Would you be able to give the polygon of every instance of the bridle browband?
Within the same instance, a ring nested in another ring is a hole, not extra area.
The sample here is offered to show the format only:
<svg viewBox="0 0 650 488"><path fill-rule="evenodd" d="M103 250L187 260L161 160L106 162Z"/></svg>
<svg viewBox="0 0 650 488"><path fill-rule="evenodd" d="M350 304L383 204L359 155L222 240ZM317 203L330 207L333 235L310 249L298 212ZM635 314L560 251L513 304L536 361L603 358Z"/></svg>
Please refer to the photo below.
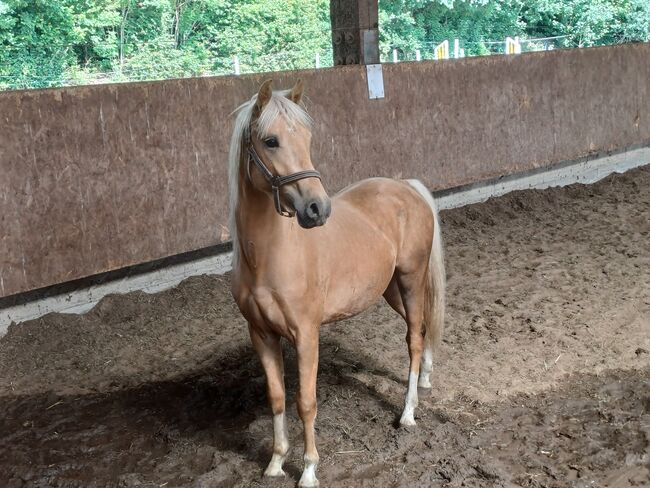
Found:
<svg viewBox="0 0 650 488"><path fill-rule="evenodd" d="M307 178L316 178L321 179L321 174L315 170L307 170L301 171L284 176L273 175L258 155L253 145L250 136L250 132L246 136L248 154L247 171L247 176L251 182L250 169L251 160L260 171L266 180L270 183L276 210L279 214L285 217L293 217L294 214L283 209L281 204L279 191L281 186L288 184Z"/></svg>

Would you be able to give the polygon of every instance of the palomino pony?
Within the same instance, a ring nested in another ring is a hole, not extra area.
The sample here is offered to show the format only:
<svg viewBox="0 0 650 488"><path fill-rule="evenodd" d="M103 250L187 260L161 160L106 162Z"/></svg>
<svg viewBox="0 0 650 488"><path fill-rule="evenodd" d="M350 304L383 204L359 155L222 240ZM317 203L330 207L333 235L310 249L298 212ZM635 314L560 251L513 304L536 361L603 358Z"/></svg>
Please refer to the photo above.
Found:
<svg viewBox="0 0 650 488"><path fill-rule="evenodd" d="M436 208L432 196L420 181L373 178L354 184L330 199L310 158L311 120L300 103L303 86L300 80L291 90L273 93L269 79L250 100L239 107L231 143L229 160L230 222L234 248L232 284L232 293L249 326L251 341L265 371L269 400L273 415L274 441L272 458L265 472L266 476L284 476L282 467L289 448L285 416L285 391L281 337L286 338L297 350L299 385L297 408L304 427L304 470L299 482L300 487L317 487L316 469L319 458L316 448L314 426L317 411L316 390L320 325L358 314L382 296L406 321L410 368L405 404L400 421L401 425L415 425L414 410L418 402L418 387L429 388L433 349L440 341L443 327L445 280L441 238Z"/></svg>

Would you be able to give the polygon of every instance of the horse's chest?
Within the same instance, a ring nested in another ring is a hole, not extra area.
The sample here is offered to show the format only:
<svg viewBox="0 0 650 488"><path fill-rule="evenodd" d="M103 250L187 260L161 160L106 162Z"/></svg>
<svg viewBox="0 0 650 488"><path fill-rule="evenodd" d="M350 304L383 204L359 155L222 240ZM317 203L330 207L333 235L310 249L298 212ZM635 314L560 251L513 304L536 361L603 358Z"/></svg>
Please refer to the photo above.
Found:
<svg viewBox="0 0 650 488"><path fill-rule="evenodd" d="M259 276L253 278L250 270L246 270L247 279L239 280L237 289L233 289L233 295L244 317L255 327L273 331L289 339L293 338L295 330L303 323L310 322L315 323L319 322L322 314L322 294L305 288L305 283L300 280L287 281L283 279L284 284L276 280L269 281ZM239 274L239 269L233 274Z"/></svg>

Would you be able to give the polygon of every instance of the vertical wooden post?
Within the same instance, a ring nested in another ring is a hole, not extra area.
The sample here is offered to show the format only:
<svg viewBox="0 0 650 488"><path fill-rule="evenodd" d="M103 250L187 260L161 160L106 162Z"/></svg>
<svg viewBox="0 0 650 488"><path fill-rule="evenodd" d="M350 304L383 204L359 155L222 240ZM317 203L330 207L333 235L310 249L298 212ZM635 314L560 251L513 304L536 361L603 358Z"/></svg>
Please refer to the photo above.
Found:
<svg viewBox="0 0 650 488"><path fill-rule="evenodd" d="M330 12L332 32L332 38L334 65L361 64L374 64L379 63L378 32L378 0L330 0Z"/></svg>

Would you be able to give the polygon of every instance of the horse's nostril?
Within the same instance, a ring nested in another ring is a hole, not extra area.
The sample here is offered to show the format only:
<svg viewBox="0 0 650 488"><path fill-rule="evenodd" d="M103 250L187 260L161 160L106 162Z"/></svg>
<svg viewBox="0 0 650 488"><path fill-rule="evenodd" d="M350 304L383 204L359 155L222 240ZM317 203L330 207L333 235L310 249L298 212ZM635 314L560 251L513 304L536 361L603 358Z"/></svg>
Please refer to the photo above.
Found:
<svg viewBox="0 0 650 488"><path fill-rule="evenodd" d="M309 208L314 217L318 217L320 213L320 209L317 203L315 202L314 202L310 204Z"/></svg>

